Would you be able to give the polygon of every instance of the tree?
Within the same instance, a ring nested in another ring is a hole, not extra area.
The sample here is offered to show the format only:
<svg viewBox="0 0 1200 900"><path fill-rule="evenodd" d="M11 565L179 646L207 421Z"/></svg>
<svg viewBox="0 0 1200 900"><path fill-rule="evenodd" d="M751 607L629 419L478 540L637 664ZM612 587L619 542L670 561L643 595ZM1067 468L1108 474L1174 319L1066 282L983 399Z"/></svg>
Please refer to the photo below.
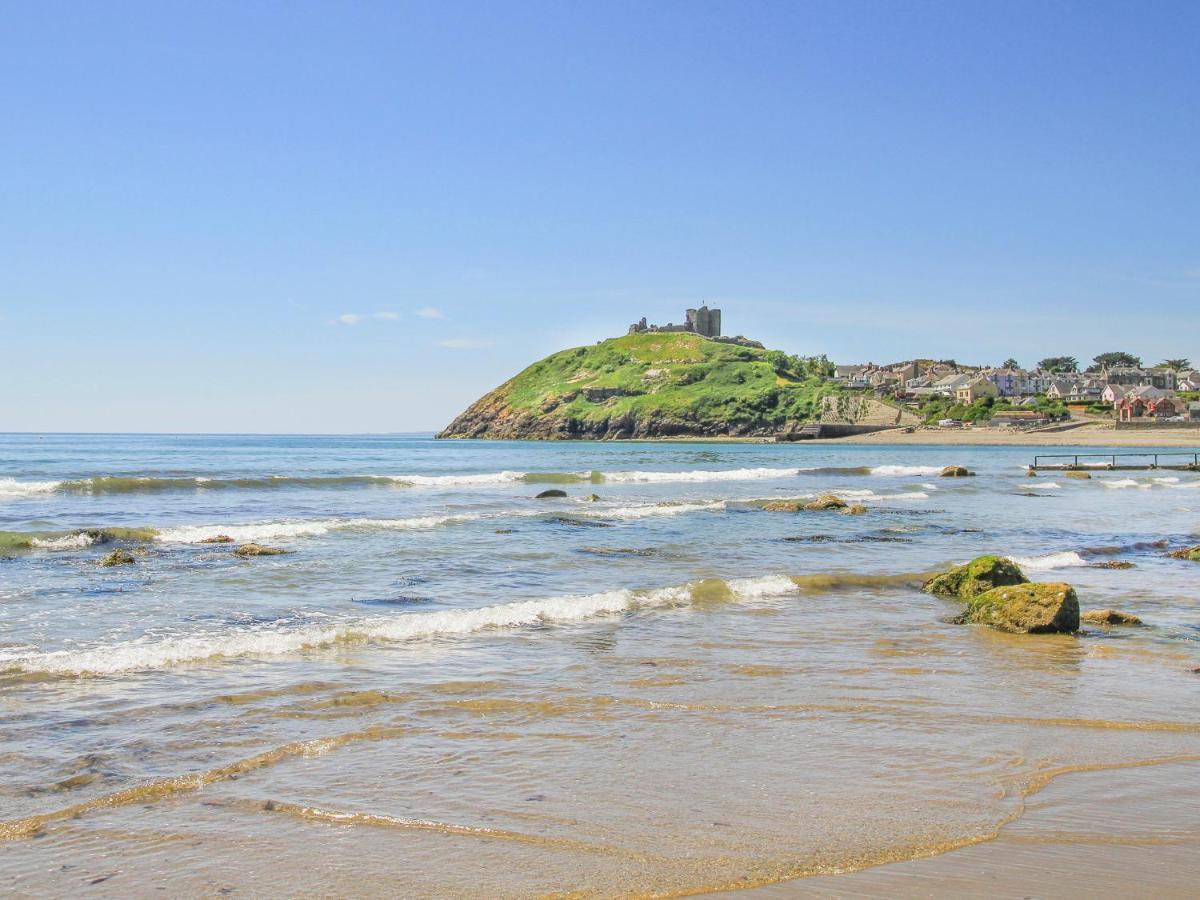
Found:
<svg viewBox="0 0 1200 900"><path fill-rule="evenodd" d="M1002 363L1001 368L1004 369L1019 369L1020 366L1017 360L1013 358L1008 358Z"/></svg>
<svg viewBox="0 0 1200 900"><path fill-rule="evenodd" d="M1107 352L1096 356L1093 360L1096 369L1106 369L1116 367L1130 367L1139 368L1143 365L1141 358L1125 352Z"/></svg>
<svg viewBox="0 0 1200 900"><path fill-rule="evenodd" d="M1168 368L1176 371L1187 370L1191 369L1191 362L1186 358L1177 358L1173 359L1168 359L1158 364L1158 368Z"/></svg>
<svg viewBox="0 0 1200 900"><path fill-rule="evenodd" d="M1079 367L1078 361L1074 357L1066 356L1060 357L1052 357L1041 360L1038 364L1039 369L1053 373L1062 373L1077 372Z"/></svg>

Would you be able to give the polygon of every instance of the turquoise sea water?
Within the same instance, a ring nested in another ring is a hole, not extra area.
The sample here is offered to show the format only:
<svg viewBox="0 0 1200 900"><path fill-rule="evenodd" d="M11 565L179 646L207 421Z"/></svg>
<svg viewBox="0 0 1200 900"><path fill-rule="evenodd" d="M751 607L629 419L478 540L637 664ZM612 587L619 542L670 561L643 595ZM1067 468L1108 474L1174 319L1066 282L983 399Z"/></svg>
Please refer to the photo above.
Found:
<svg viewBox="0 0 1200 900"><path fill-rule="evenodd" d="M289 859L316 892L346 890L355 877L387 878L369 862L382 853L419 893L523 894L588 886L602 892L688 889L802 875L829 860L890 860L987 832L1010 814L1016 785L1050 764L1098 765L1196 753L1200 711L1192 668L1200 664L1200 566L1166 558L1165 549L1200 542L1200 473L1098 471L1089 482L1025 473L1033 448L834 445L439 442L427 436L264 437L254 436L0 435L0 793L0 875L27 891L48 867L79 864L87 874L118 858L125 889L146 889L158 864L172 869L167 885L201 894L228 877L230 828L255 838L261 854ZM1149 628L1089 631L1078 637L1015 637L947 623L955 608L916 590L921 574L990 551L1014 556L1034 579L1071 581L1085 608L1115 607L1142 616ZM754 501L833 493L868 508L866 515L765 513ZM340 862L312 869L313 840L354 834ZM286 555L241 559L232 551L246 541L284 549ZM260 866L240 884L268 891L287 883ZM135 564L104 569L97 561L118 546L134 552ZM480 855L451 867L429 864L466 843ZM64 868L48 884L65 893L83 876ZM946 464L967 465L976 478L937 478ZM1114 558L1135 563L1128 571L1093 567ZM566 499L534 499L548 487L566 490Z"/></svg>

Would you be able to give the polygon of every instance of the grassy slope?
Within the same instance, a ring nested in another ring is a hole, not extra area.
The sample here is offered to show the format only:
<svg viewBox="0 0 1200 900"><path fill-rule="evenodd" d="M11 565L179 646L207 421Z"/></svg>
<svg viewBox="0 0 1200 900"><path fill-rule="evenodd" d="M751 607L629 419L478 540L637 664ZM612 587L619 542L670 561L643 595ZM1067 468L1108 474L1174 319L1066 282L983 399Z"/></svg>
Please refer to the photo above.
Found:
<svg viewBox="0 0 1200 900"><path fill-rule="evenodd" d="M710 341L692 334L635 334L557 353L535 363L475 405L495 409L500 403L514 413L594 424L631 417L641 421L670 421L680 423L727 423L733 432L762 429L807 419L819 414L820 397L835 390L832 385L818 378L796 379L780 376L767 358L767 351ZM604 391L617 391L616 396L601 396Z"/></svg>

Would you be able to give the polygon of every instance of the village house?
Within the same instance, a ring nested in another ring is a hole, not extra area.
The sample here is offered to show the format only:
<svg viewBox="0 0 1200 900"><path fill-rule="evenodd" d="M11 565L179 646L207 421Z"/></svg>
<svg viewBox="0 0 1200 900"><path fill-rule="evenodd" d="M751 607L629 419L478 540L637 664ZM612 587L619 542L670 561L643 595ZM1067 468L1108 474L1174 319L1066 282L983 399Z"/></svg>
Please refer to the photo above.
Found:
<svg viewBox="0 0 1200 900"><path fill-rule="evenodd" d="M996 385L984 377L977 376L970 379L964 384L956 388L955 397L957 402L964 405L970 405L978 399L988 396L995 397L999 394Z"/></svg>

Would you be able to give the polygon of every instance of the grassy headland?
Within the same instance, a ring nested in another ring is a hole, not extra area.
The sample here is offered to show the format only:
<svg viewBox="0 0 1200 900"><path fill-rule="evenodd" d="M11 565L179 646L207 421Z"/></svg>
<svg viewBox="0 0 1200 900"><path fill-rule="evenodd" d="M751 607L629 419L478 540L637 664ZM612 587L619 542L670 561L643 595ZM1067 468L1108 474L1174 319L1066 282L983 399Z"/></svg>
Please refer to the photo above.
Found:
<svg viewBox="0 0 1200 900"><path fill-rule="evenodd" d="M689 436L758 436L786 432L820 415L822 398L840 391L829 379L832 367L824 357L803 358L733 343L718 342L690 333L647 333L630 335L556 353L532 365L473 404L439 436L450 437L564 439L577 438L639 438Z"/></svg>

